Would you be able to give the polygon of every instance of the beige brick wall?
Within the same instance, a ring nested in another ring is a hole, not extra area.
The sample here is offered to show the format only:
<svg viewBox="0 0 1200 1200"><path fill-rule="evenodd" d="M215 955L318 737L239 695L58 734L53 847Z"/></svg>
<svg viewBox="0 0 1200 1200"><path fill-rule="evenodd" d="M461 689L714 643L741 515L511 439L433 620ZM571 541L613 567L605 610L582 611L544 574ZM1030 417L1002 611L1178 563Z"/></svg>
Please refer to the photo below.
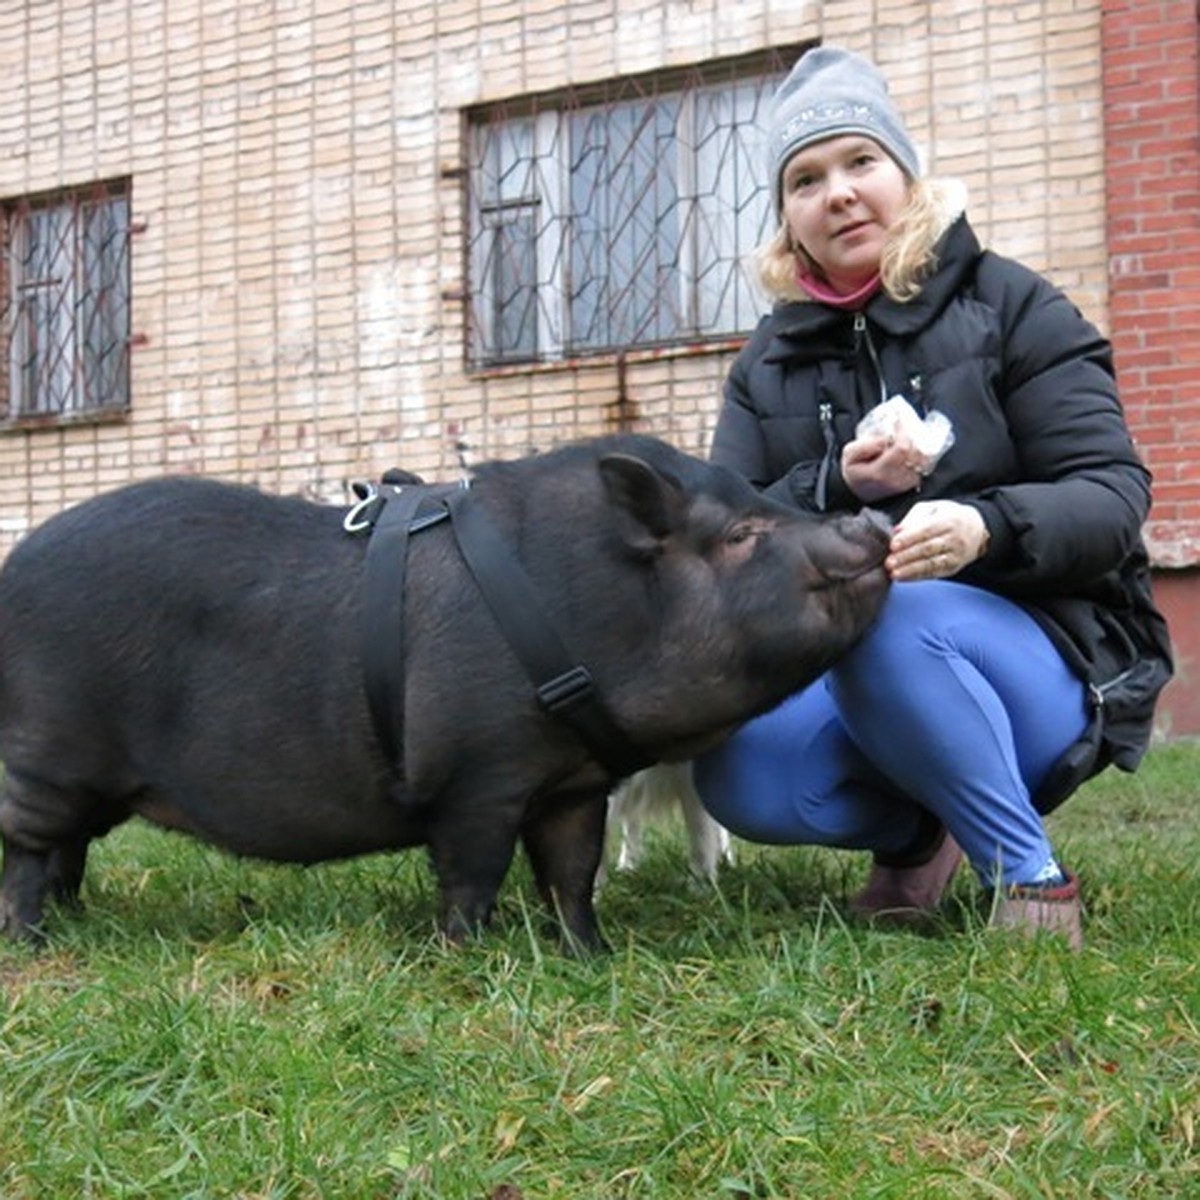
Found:
<svg viewBox="0 0 1200 1200"><path fill-rule="evenodd" d="M985 240L1053 274L1099 324L1107 322L1098 0L1028 0L1019 4L797 2L793 0L617 0L402 3L328 0L99 0L0 1L0 198L108 177L132 176L134 219L145 223L133 253L134 350L132 415L126 423L0 434L0 556L21 532L59 508L104 488L161 471L203 471L340 501L347 483L398 462L436 477L455 474L461 458L505 456L611 428L629 410L639 426L700 452L711 428L730 352L629 358L622 373L611 358L553 369L470 375L463 367L463 198L460 165L463 108L532 91L700 61L820 36L872 53L885 68L931 171L960 175L971 188L971 212Z"/></svg>

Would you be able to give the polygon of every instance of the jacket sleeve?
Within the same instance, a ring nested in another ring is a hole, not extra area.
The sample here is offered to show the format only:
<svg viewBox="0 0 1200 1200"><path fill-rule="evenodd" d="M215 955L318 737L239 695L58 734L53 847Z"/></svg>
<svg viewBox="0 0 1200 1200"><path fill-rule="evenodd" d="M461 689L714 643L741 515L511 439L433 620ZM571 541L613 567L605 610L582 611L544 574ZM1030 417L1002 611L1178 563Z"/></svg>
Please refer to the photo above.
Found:
<svg viewBox="0 0 1200 1200"><path fill-rule="evenodd" d="M1002 277L1003 296L988 299L1003 316L1000 399L1020 467L1020 481L983 489L974 499L992 536L988 555L976 567L976 576L1005 592L1043 594L1061 584L1069 592L1098 579L1122 563L1137 545L1150 504L1150 475L1135 450L1117 394L1110 345L1064 294L1033 272L1012 263Z"/></svg>

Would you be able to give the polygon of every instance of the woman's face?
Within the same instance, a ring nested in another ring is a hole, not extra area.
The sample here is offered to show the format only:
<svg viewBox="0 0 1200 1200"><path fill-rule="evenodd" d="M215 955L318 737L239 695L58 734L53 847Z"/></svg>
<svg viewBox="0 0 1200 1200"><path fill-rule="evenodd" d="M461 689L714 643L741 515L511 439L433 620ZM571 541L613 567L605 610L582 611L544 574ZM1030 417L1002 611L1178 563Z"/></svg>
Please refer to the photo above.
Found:
<svg viewBox="0 0 1200 1200"><path fill-rule="evenodd" d="M900 166L873 139L858 135L842 135L805 147L786 162L781 181L783 216L794 243L802 247L832 287L839 292L850 292L868 281L879 269L884 244L908 197L910 182Z"/></svg>

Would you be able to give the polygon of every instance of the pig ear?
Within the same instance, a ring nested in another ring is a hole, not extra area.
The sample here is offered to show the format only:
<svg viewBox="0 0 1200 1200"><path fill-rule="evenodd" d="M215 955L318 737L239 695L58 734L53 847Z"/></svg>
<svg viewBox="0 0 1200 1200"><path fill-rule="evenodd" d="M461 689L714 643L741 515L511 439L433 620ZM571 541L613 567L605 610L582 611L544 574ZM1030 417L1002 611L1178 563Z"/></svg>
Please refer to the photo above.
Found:
<svg viewBox="0 0 1200 1200"><path fill-rule="evenodd" d="M666 537L681 525L685 517L686 498L678 482L660 473L642 459L627 454L607 454L599 460L598 466L625 541L636 550L645 553L656 552Z"/></svg>

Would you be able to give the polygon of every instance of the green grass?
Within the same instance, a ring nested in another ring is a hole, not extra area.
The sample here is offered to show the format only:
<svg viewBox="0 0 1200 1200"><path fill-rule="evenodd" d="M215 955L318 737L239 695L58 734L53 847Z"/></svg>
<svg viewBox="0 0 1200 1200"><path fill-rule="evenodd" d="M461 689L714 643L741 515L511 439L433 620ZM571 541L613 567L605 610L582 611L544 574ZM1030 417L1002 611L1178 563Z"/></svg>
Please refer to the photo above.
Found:
<svg viewBox="0 0 1200 1200"><path fill-rule="evenodd" d="M523 864L507 880L495 930L465 950L444 949L432 934L433 882L420 852L305 870L238 862L186 839L130 824L94 848L82 914L58 914L47 949L0 948L0 1197L309 1198L660 1198L1183 1197L1200 1195L1200 830L1200 743L1157 747L1136 777L1104 774L1051 818L1057 845L1087 887L1087 949L1073 956L1053 939L1026 940L985 929L965 873L954 886L958 904L937 936L867 930L844 920L844 899L867 869L863 855L739 846L740 861L715 892L689 884L678 830L662 829L641 872L612 879L598 905L615 953L597 962L564 959L546 938Z"/></svg>

